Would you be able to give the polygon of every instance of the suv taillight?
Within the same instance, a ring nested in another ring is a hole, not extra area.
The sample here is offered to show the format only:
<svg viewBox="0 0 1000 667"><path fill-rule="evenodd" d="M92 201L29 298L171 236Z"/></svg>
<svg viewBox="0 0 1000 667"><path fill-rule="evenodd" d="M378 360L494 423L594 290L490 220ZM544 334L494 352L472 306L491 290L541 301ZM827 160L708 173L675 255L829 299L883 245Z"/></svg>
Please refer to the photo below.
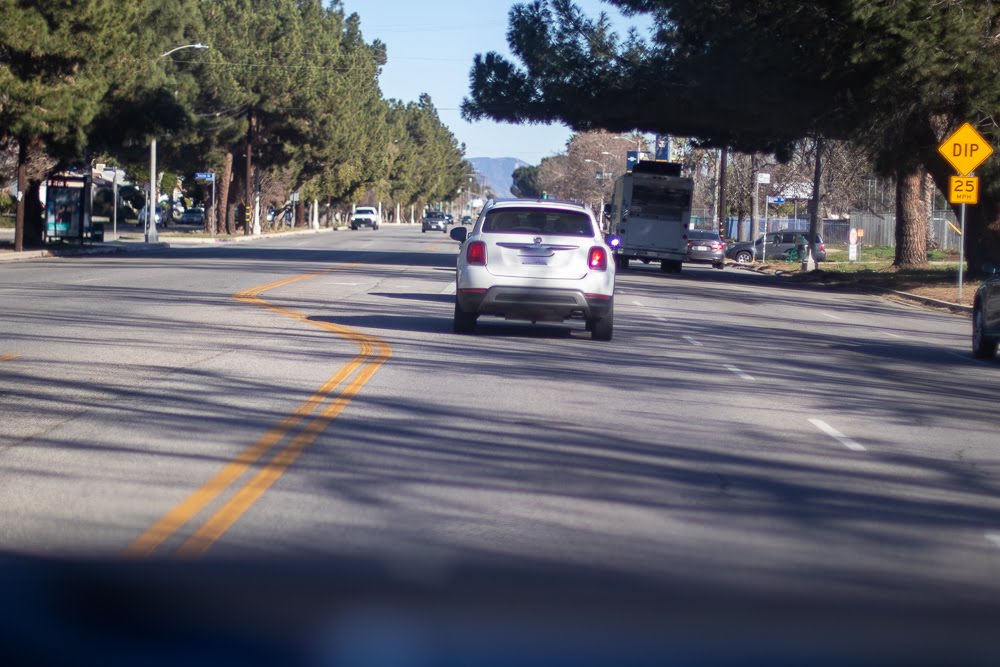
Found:
<svg viewBox="0 0 1000 667"><path fill-rule="evenodd" d="M588 266L590 270L603 271L607 270L608 261L607 252L603 247L595 246L590 249L588 260Z"/></svg>
<svg viewBox="0 0 1000 667"><path fill-rule="evenodd" d="M475 241L468 244L466 260L468 265L480 265L485 266L487 262L486 245L484 241Z"/></svg>

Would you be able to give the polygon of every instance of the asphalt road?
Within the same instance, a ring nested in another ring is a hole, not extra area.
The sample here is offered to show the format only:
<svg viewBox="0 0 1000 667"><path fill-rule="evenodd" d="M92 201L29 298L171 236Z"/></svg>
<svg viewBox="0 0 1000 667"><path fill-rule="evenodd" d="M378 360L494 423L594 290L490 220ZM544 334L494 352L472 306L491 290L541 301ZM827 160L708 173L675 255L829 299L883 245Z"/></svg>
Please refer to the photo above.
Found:
<svg viewBox="0 0 1000 667"><path fill-rule="evenodd" d="M614 341L595 343L580 323L535 325L484 318L471 337L451 333L455 244L444 235L386 226L381 229L278 239L234 246L0 265L0 549L11 558L140 563L313 563L340 559L419 581L441 581L462 568L554 568L647 583L801 599L994 602L1000 593L1000 363L971 358L968 320L866 296L802 289L746 271L689 267L677 277L638 264L618 278Z"/></svg>

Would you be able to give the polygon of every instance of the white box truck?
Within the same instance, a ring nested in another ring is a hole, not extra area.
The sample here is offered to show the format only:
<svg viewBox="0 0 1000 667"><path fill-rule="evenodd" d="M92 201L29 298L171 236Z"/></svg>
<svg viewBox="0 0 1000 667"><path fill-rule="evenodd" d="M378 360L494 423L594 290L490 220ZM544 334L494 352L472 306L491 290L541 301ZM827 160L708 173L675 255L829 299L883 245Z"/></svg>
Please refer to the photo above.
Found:
<svg viewBox="0 0 1000 667"><path fill-rule="evenodd" d="M687 253L687 230L690 224L693 187L693 179L681 176L680 164L660 161L639 161L631 173L627 173L616 180L610 214L611 218L609 232L622 240L615 254L616 263L621 270L627 269L631 259L645 262L658 261L663 272L679 273Z"/></svg>

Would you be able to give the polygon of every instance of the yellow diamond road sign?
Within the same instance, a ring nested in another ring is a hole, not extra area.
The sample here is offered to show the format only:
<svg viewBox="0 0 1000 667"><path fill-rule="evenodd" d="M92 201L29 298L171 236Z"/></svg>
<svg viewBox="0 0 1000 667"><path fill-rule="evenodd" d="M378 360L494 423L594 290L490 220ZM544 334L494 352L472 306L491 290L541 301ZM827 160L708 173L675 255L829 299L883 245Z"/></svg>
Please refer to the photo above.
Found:
<svg viewBox="0 0 1000 667"><path fill-rule="evenodd" d="M972 172L993 153L993 149L979 133L969 123L965 123L950 136L938 147L938 151L962 176L966 176Z"/></svg>

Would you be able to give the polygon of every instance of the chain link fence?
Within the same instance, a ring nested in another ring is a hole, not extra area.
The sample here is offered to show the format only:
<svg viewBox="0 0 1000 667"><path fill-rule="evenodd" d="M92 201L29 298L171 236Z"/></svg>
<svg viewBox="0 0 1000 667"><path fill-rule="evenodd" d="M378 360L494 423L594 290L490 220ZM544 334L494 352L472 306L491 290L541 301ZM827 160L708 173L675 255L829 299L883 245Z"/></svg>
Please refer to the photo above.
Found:
<svg viewBox="0 0 1000 667"><path fill-rule="evenodd" d="M896 220L893 214L876 214L861 212L855 212L850 215L849 223L845 223L848 231L852 227L864 230L864 244L868 246L874 245L895 247L895 238ZM960 237L957 231L958 225L955 214L950 210L934 211L929 223L928 238L928 247L944 250L958 249L960 245ZM831 234L827 233L827 242L847 242L847 237L842 241L835 240Z"/></svg>

